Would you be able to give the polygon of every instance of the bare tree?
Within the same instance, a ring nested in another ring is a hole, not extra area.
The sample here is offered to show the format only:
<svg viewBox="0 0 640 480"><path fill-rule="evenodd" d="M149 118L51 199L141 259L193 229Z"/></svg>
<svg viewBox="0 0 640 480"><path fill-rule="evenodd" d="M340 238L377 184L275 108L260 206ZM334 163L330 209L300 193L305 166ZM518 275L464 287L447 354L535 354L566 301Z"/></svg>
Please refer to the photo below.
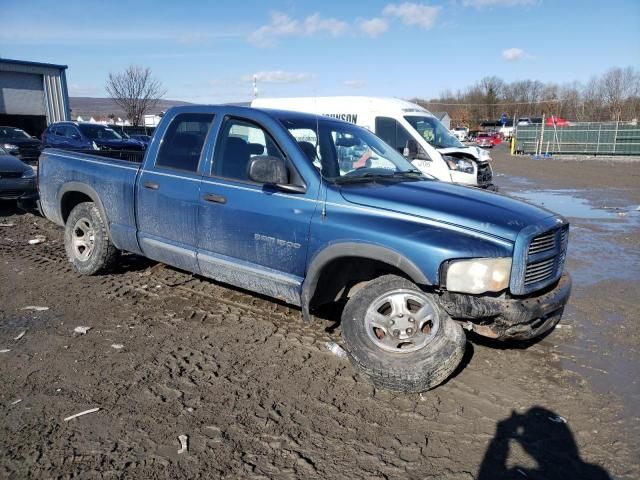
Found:
<svg viewBox="0 0 640 480"><path fill-rule="evenodd" d="M624 105L631 97L638 94L638 78L633 68L629 67L624 69L620 68L614 68L605 73L602 77L600 86L603 96L604 103L608 111L611 120L616 120L622 113Z"/></svg>
<svg viewBox="0 0 640 480"><path fill-rule="evenodd" d="M151 72L150 68L131 65L123 72L114 74L110 73L108 77L105 89L114 102L125 111L130 122L134 125L140 125L143 117L147 111L155 107L162 96L166 95L166 91L159 80L153 78Z"/></svg>
<svg viewBox="0 0 640 480"><path fill-rule="evenodd" d="M584 84L576 81L560 85L551 82L545 83L535 80L521 80L508 83L497 77L486 77L462 91L445 90L439 97L428 100L416 100L422 105L433 111L445 110L449 112L453 124L466 124L474 127L487 120L496 121L500 113L506 113L509 118L549 116L553 115L577 121L637 120L640 116L640 73L632 67L614 68L599 76L594 76Z"/></svg>

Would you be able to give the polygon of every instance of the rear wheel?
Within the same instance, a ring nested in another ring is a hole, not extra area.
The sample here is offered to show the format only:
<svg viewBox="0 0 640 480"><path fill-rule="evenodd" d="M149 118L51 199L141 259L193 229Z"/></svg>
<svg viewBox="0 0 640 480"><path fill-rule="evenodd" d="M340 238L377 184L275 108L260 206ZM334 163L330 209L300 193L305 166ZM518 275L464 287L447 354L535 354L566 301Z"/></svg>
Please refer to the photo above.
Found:
<svg viewBox="0 0 640 480"><path fill-rule="evenodd" d="M434 295L423 291L409 280L393 275L386 275L368 283L351 298L345 307L342 318L342 333L346 349L353 363L367 375L375 385L388 389L406 392L419 392L431 389L443 382L458 366L463 357L466 339L461 327L440 308Z"/></svg>
<svg viewBox="0 0 640 480"><path fill-rule="evenodd" d="M91 202L83 202L74 207L66 221L65 230L65 246L68 257L78 272L85 275L91 275L103 273L113 266L118 254L117 250L110 240L106 227L106 223L95 204Z"/></svg>

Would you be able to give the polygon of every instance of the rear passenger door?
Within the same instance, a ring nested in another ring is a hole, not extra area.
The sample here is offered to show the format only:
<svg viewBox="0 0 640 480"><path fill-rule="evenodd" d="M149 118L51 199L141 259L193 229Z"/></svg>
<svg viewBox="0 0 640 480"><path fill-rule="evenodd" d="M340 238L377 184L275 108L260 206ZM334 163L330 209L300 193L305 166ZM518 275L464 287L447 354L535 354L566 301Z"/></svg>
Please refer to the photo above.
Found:
<svg viewBox="0 0 640 480"><path fill-rule="evenodd" d="M136 202L139 243L144 254L150 258L194 272L199 272L196 255L200 181L199 165L203 156L203 147L214 118L213 113L179 113L173 119L167 128L161 142L153 165L146 164L138 177Z"/></svg>

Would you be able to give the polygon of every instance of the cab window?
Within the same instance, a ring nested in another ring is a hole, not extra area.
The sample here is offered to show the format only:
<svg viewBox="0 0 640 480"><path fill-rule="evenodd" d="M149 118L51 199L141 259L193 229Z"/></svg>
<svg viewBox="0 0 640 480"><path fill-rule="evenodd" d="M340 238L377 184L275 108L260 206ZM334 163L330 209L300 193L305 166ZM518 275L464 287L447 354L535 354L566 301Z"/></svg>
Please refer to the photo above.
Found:
<svg viewBox="0 0 640 480"><path fill-rule="evenodd" d="M212 175L214 176L247 182L251 181L248 176L248 169L251 158L258 156L272 156L285 161L285 157L268 132L258 125L242 119L234 118L227 118L223 124L216 149L215 159L212 168Z"/></svg>
<svg viewBox="0 0 640 480"><path fill-rule="evenodd" d="M172 121L163 137L161 146L156 159L155 167L179 170L193 173L197 172L202 150L209 130L214 118L214 114L200 113L183 113L176 116Z"/></svg>
<svg viewBox="0 0 640 480"><path fill-rule="evenodd" d="M412 138L408 131L394 119L385 117L377 117L375 123L376 135L383 140L397 151L402 154L407 146L408 140Z"/></svg>

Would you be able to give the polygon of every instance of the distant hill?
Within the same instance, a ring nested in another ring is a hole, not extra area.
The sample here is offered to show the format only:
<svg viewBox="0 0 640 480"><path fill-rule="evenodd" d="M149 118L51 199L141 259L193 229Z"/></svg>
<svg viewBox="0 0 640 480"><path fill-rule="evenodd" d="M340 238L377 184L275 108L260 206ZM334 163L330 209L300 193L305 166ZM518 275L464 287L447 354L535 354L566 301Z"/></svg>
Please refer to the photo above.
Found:
<svg viewBox="0 0 640 480"><path fill-rule="evenodd" d="M98 117L107 118L111 113L117 117L124 118L125 114L123 110L114 103L112 99L108 98L80 97L69 97L70 102L71 114L73 120L79 115L88 120L92 116L98 120ZM150 114L160 113L161 111L165 111L171 107L190 104L187 102L172 100L168 100L162 99L153 110L148 112Z"/></svg>

